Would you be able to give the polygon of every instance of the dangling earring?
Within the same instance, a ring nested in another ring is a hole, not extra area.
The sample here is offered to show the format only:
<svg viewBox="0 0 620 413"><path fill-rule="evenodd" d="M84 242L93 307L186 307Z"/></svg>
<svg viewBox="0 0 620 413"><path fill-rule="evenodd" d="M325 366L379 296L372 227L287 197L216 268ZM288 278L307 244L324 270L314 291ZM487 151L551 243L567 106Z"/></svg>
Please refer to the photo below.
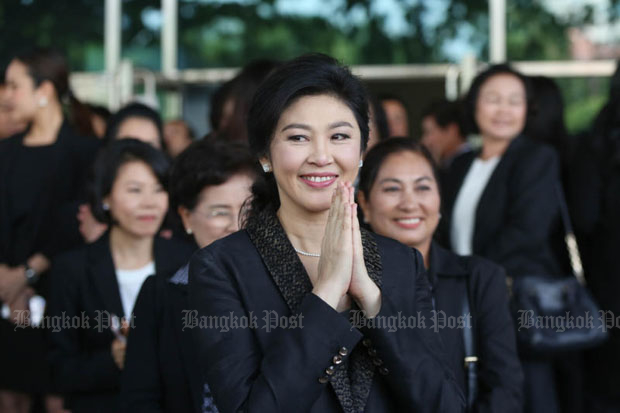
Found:
<svg viewBox="0 0 620 413"><path fill-rule="evenodd" d="M102 205L102 209L105 211L109 211L110 209L110 208L109 204L104 202Z"/></svg>
<svg viewBox="0 0 620 413"><path fill-rule="evenodd" d="M44 96L39 99L38 104L39 107L43 107L47 106L48 102L48 99Z"/></svg>
<svg viewBox="0 0 620 413"><path fill-rule="evenodd" d="M186 231L187 234L190 235L194 232L192 230L191 228L187 228Z"/></svg>
<svg viewBox="0 0 620 413"><path fill-rule="evenodd" d="M268 164L262 164L262 168L265 173L267 173L271 171L271 166Z"/></svg>
<svg viewBox="0 0 620 413"><path fill-rule="evenodd" d="M360 169L363 165L363 161L364 160L360 159L359 163L359 167Z"/></svg>

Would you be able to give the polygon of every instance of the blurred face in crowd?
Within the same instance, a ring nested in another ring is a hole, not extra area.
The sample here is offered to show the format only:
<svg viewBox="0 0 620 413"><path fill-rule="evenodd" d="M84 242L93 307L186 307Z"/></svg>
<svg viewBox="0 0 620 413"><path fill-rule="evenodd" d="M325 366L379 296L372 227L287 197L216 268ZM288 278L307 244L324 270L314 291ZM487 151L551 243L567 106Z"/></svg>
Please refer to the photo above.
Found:
<svg viewBox="0 0 620 413"><path fill-rule="evenodd" d="M431 165L422 155L411 151L404 151L389 155L384 161L379 170L375 181L367 197L360 191L358 195L360 205L364 213L364 217L371 226L374 232L397 240L404 244L424 251L428 250L439 221L440 205L440 197L437 183Z"/></svg>
<svg viewBox="0 0 620 413"><path fill-rule="evenodd" d="M404 137L409 136L409 132L408 117L406 109L398 100L392 99L385 99L381 103L386 114L390 136L395 138L395 136Z"/></svg>
<svg viewBox="0 0 620 413"><path fill-rule="evenodd" d="M421 142L431 153L436 161L438 162L452 154L463 142L459 134L459 127L455 124L449 124L443 127L438 124L433 116L425 116L422 121L422 135Z"/></svg>
<svg viewBox="0 0 620 413"><path fill-rule="evenodd" d="M244 172L231 176L226 182L219 185L207 186L201 191L196 206L191 211L183 207L178 208L185 228L191 230L198 245L202 248L219 239L239 230L239 214L244 203L251 195L252 177Z"/></svg>
<svg viewBox="0 0 620 413"><path fill-rule="evenodd" d="M271 142L269 159L261 159L262 164L270 164L277 183L282 208L313 213L327 211L331 204L332 194L339 181L353 182L358 174L361 145L361 133L354 114L344 102L331 95L302 96L295 101L282 113L274 131L274 135Z"/></svg>
<svg viewBox="0 0 620 413"><path fill-rule="evenodd" d="M110 213L116 226L132 237L147 237L154 236L160 227L168 207L168 195L149 166L141 161L133 161L124 164L120 168L109 195L103 201L109 205Z"/></svg>
<svg viewBox="0 0 620 413"><path fill-rule="evenodd" d="M149 144L154 147L161 150L161 145L159 137L159 131L157 127L150 119L143 117L129 117L123 121L119 127L116 135L118 139L129 138L134 138Z"/></svg>
<svg viewBox="0 0 620 413"><path fill-rule="evenodd" d="M28 67L19 61L14 59L9 65L6 71L5 81L6 81L5 101L10 111L11 119L15 122L30 122L35 116L42 98L44 97L35 85L33 80L28 71Z"/></svg>
<svg viewBox="0 0 620 413"><path fill-rule="evenodd" d="M174 158L186 149L192 142L187 124L181 120L176 120L167 123L164 127L164 138L169 155Z"/></svg>
<svg viewBox="0 0 620 413"><path fill-rule="evenodd" d="M478 127L483 138L505 140L511 140L521 133L525 125L526 120L527 104L525 87L519 78L511 74L498 74L489 78L481 85L476 105L475 118Z"/></svg>

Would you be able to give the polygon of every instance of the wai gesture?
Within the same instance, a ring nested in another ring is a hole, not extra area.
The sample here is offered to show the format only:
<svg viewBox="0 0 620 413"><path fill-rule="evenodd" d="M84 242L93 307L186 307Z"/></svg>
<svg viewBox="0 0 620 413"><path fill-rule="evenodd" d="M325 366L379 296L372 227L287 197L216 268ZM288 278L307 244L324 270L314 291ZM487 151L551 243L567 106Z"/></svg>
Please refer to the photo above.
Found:
<svg viewBox="0 0 620 413"><path fill-rule="evenodd" d="M354 191L352 185L347 182L338 184L333 196L321 249L321 256L318 266L318 278L312 291L335 309L342 298L348 294L366 314L370 318L374 317L379 311L381 306L381 291L368 275L364 261L360 230L357 214L357 205L354 201Z"/></svg>

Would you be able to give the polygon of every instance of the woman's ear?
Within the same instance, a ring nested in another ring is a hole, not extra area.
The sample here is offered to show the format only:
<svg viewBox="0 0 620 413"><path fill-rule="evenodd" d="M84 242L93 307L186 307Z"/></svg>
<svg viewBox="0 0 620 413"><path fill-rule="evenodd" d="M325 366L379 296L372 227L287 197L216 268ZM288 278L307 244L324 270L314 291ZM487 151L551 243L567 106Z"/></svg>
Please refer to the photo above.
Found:
<svg viewBox="0 0 620 413"><path fill-rule="evenodd" d="M51 81L47 80L45 80L36 88L36 92L39 97L47 99L47 101L51 101L53 99L58 99L56 91Z"/></svg>

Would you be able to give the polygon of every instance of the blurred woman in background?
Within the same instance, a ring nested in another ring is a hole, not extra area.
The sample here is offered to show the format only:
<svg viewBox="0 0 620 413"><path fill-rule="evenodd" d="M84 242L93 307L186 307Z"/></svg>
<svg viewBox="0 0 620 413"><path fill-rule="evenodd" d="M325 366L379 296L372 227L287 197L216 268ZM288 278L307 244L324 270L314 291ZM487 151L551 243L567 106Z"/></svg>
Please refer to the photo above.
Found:
<svg viewBox="0 0 620 413"><path fill-rule="evenodd" d="M148 106L141 103L130 103L121 108L119 111L109 117L103 139L103 144L107 145L118 139L133 138L147 143L160 151L165 152L165 143L163 135L163 127L161 118L158 112ZM89 243L98 239L106 230L107 226L96 219L87 203L79 206L79 212L77 216L80 232L85 241Z"/></svg>
<svg viewBox="0 0 620 413"><path fill-rule="evenodd" d="M481 134L483 148L457 157L447 172L443 184L443 243L459 255L479 255L503 266L509 276L536 275L558 276L564 272L554 252L553 237L560 224L558 186L560 182L560 168L558 156L552 148L528 139L522 135L530 107L530 88L528 79L507 65L495 65L480 73L474 80L465 100L470 132ZM525 385L525 412L558 412L559 404L553 367L549 357L524 361Z"/></svg>
<svg viewBox="0 0 620 413"><path fill-rule="evenodd" d="M52 259L59 252L80 244L76 213L79 200L83 199L86 176L99 145L96 139L76 135L73 121L79 120L81 105L69 90L69 70L65 59L59 52L48 49L36 49L14 57L6 71L5 103L14 122L28 124L25 131L0 142L0 301L3 306L3 315L0 319L0 410L28 412L31 402L31 394L48 392L48 376L43 331L28 328L16 329L6 317L22 324L11 315L17 310L29 310L32 296L48 297L47 273ZM49 399L48 408L59 405L58 399ZM71 101L67 114L62 110L65 101ZM32 313L32 319L41 317Z"/></svg>
<svg viewBox="0 0 620 413"><path fill-rule="evenodd" d="M168 208L167 177L169 163L165 155L146 143L133 139L112 142L98 157L94 166L94 179L91 207L96 217L111 228L95 242L57 257L52 268L52 298L50 306L50 316L83 320L85 315L94 325L81 325L77 328L66 328L51 333L53 373L58 386L65 396L65 406L73 412L110 412L119 410L120 373L124 365L126 328L121 331L105 324L111 322L118 327L125 321L131 325L134 303L143 282L149 275L174 271L186 262L193 249L188 245L156 236Z"/></svg>
<svg viewBox="0 0 620 413"><path fill-rule="evenodd" d="M137 321L128 342L127 359L122 388L123 409L128 412L141 411L190 412L216 411L208 386L203 384L197 364L191 329L184 328L183 321L189 308L187 295L188 265L184 265L171 278L165 274L150 277L145 281L136 304L135 313ZM192 235L199 248L203 248L214 241L238 230L241 209L251 195L250 191L253 180L259 173L257 160L251 156L246 146L230 142L202 140L193 144L177 158L171 172L170 191L173 203L177 207L187 233Z"/></svg>

